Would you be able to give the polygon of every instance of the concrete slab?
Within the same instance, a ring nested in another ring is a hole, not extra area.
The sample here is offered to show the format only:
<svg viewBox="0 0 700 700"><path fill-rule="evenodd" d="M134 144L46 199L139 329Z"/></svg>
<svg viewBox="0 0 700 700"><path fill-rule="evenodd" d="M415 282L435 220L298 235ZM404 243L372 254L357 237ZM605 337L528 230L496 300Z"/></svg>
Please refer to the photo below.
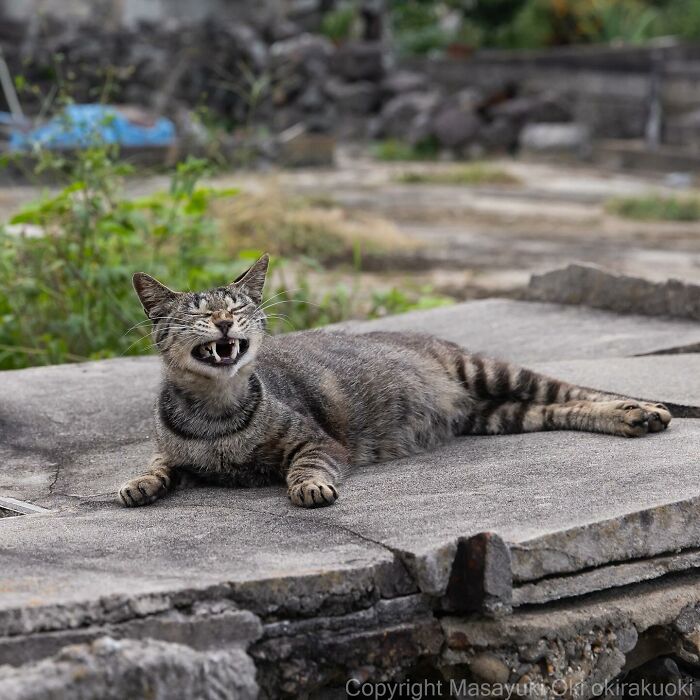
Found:
<svg viewBox="0 0 700 700"><path fill-rule="evenodd" d="M659 355L629 358L608 358L600 360L551 361L546 362L526 363L533 369L581 385L605 390L633 397L653 399L680 406L696 407L700 406L700 353Z"/></svg>
<svg viewBox="0 0 700 700"><path fill-rule="evenodd" d="M58 633L161 615L197 601L227 600L266 619L314 618L374 609L380 600L404 599L420 592L439 605L454 572L455 556L461 543L487 531L504 544L505 564L494 572L503 582L502 604L542 602L693 567L699 563L689 550L700 546L700 485L696 477L700 438L700 422L676 419L669 431L639 440L566 432L460 439L433 453L361 469L344 484L339 502L331 509L305 511L289 505L282 487L242 490L204 488L183 490L145 509L124 509L113 499L118 484L144 466L150 452L150 408L159 372L155 359L143 358L0 373L0 432L2 436L0 494L45 506L52 512L2 519L0 526L0 659L4 637ZM477 330L483 349L502 347L504 357L521 349L526 363L593 386L700 405L698 357L690 355L553 362L552 358L575 358L597 353L604 357L678 343L679 333L689 340L696 331L684 323L631 319L619 324L605 312L586 312L571 319L571 308L499 302L403 317L381 325L441 332L458 340ZM639 567L631 560L661 557L653 566ZM544 365L545 327L552 346ZM653 343L643 336L648 324ZM562 337L571 331L577 342ZM605 329L593 338L592 328Z"/></svg>
<svg viewBox="0 0 700 700"><path fill-rule="evenodd" d="M457 539L486 531L496 532L510 545L513 577L516 584L620 561L700 546L700 522L695 516L700 500L700 486L696 480L700 423L679 419L670 431L641 440L627 440L599 435L559 433L461 439L433 453L359 470L344 486L339 503L330 510L304 511L290 506L282 488L242 490L210 489L183 490L149 508L126 510L110 500L82 499L58 512L4 519L0 586L0 630L8 634L46 626L49 608L51 624L77 624L85 615L97 615L89 600L122 597L132 600L225 584L235 600L268 600L272 610L288 607L296 586L312 607L348 591L367 597L371 589L410 590L414 580L427 592L438 596L446 588ZM120 465L113 475L113 488L129 473L130 465ZM397 562L407 562L409 578Z"/></svg>
<svg viewBox="0 0 700 700"><path fill-rule="evenodd" d="M410 330L431 333L458 343L470 350L520 363L642 355L685 346L696 346L700 339L700 326L695 322L616 314L598 310L535 302L524 302L501 299L487 299L426 311L418 311L371 321L345 323L340 326L358 332L377 330Z"/></svg>

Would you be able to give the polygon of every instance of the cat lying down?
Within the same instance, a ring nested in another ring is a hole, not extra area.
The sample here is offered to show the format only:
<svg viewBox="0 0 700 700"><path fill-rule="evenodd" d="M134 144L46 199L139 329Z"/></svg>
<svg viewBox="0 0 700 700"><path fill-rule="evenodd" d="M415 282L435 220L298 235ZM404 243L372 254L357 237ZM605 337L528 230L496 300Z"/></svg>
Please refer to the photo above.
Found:
<svg viewBox="0 0 700 700"><path fill-rule="evenodd" d="M331 505L338 497L338 484L354 467L426 451L460 435L516 433L549 430L581 430L635 438L666 429L672 418L664 404L649 404L576 386L507 363L470 354L456 344L424 334L379 332L359 334L314 330L270 338L265 331L266 318L262 295L269 259L265 255L230 285L200 293L172 291L145 273L134 274L134 287L153 326L153 339L163 361L163 378L155 413L158 450L145 473L126 482L118 491L124 506L149 505L175 487L185 473L213 483L234 486L258 486L285 481L293 504L308 507Z"/></svg>

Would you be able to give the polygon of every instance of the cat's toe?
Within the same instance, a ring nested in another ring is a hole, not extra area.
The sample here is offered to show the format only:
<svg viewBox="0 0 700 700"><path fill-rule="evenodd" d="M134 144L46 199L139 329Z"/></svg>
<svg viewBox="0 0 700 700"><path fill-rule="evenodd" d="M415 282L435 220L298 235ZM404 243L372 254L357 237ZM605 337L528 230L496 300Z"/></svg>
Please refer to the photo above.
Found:
<svg viewBox="0 0 700 700"><path fill-rule="evenodd" d="M649 423L650 415L641 404L635 401L625 401L618 404L616 412L616 416L619 434L629 437L640 437L646 435L649 430Z"/></svg>
<svg viewBox="0 0 700 700"><path fill-rule="evenodd" d="M149 504L166 494L167 489L163 480L156 476L152 475L145 475L128 481L123 484L120 488L118 494L121 501L125 506L130 507L141 506Z"/></svg>
<svg viewBox="0 0 700 700"><path fill-rule="evenodd" d="M289 488L288 495L292 503L297 506L311 508L331 505L338 499L338 493L334 485L318 481L309 480L293 486Z"/></svg>
<svg viewBox="0 0 700 700"><path fill-rule="evenodd" d="M670 423L672 418L671 414L667 407L662 403L648 404L644 403L644 407L649 415L649 432L660 432L666 429Z"/></svg>

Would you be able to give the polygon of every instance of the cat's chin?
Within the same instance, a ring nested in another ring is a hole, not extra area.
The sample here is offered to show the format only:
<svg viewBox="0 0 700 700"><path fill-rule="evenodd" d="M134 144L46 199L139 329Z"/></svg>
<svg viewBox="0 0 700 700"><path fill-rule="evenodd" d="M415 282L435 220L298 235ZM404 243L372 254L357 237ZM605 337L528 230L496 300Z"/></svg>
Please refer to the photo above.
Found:
<svg viewBox="0 0 700 700"><path fill-rule="evenodd" d="M242 366L237 363L219 364L216 365L208 363L198 362L195 360L189 360L181 370L194 377L211 380L224 380L228 381L238 373Z"/></svg>

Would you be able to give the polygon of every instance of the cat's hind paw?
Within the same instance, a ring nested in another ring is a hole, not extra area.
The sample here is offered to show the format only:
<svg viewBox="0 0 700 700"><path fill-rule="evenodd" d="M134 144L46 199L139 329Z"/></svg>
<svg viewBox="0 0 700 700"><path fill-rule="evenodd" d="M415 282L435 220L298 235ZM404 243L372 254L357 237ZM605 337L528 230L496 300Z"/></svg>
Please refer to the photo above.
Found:
<svg viewBox="0 0 700 700"><path fill-rule="evenodd" d="M319 480L308 480L292 486L288 489L288 496L292 503L297 506L309 508L320 507L331 505L338 499L338 490L332 485Z"/></svg>
<svg viewBox="0 0 700 700"><path fill-rule="evenodd" d="M671 422L672 417L670 412L664 404L660 403L645 403L647 402L641 404L649 415L649 432L659 432L665 430Z"/></svg>

